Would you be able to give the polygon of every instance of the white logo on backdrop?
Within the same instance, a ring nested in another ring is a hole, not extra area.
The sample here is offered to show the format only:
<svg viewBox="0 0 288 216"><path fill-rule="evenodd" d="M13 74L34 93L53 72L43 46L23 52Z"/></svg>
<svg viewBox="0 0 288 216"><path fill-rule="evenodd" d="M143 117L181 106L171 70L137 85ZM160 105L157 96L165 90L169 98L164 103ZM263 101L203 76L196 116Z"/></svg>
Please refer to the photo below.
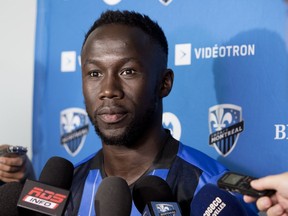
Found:
<svg viewBox="0 0 288 216"><path fill-rule="evenodd" d="M192 45L189 43L185 44L176 44L175 47L175 64L176 66L185 65L190 65L191 63L191 49Z"/></svg>
<svg viewBox="0 0 288 216"><path fill-rule="evenodd" d="M175 47L175 66L187 65L191 65L191 60L192 58L196 60L207 59L225 58L234 57L241 57L252 56L256 55L256 48L255 44L251 44L231 45L222 45L218 46L217 44L211 47L195 47L195 45L192 51L192 44L190 43L186 43L184 44L176 44Z"/></svg>
<svg viewBox="0 0 288 216"><path fill-rule="evenodd" d="M181 136L181 124L177 116L172 113L168 112L164 112L163 115L163 119L162 123L164 128L166 128L170 130L171 134L175 139L180 140Z"/></svg>
<svg viewBox="0 0 288 216"><path fill-rule="evenodd" d="M287 139L288 141L288 124L277 124L273 125L275 126L275 135L274 140L282 140Z"/></svg>
<svg viewBox="0 0 288 216"><path fill-rule="evenodd" d="M166 6L167 6L174 0L159 0L160 2L161 3Z"/></svg>
<svg viewBox="0 0 288 216"><path fill-rule="evenodd" d="M76 70L76 51L65 51L61 52L61 72L75 72Z"/></svg>
<svg viewBox="0 0 288 216"><path fill-rule="evenodd" d="M121 0L103 0L106 4L111 5L115 5L121 2Z"/></svg>

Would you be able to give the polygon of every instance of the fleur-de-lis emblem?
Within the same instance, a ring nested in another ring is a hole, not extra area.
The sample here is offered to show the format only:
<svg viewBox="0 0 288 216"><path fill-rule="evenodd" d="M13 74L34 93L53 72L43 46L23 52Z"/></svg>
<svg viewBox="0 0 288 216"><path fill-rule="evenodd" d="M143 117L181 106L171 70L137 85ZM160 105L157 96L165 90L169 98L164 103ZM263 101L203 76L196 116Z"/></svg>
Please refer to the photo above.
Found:
<svg viewBox="0 0 288 216"><path fill-rule="evenodd" d="M69 109L62 110L60 116L60 125L61 139L61 143L65 148L68 153L72 156L76 156L79 153L83 146L89 129L88 121L88 117L86 111L80 108L67 108Z"/></svg>
<svg viewBox="0 0 288 216"><path fill-rule="evenodd" d="M212 125L215 130L215 131L219 131L231 124L233 119L231 113L227 112L224 113L224 109L223 108L219 108L209 114L210 121Z"/></svg>
<svg viewBox="0 0 288 216"><path fill-rule="evenodd" d="M244 128L244 124L242 120L242 111L241 107L231 104L219 104L209 108L209 127L210 133L209 140L209 144L214 146L218 153L222 155L222 156L226 156L232 152L235 147L240 134Z"/></svg>
<svg viewBox="0 0 288 216"><path fill-rule="evenodd" d="M71 112L68 112L64 114L61 117L61 123L63 124L63 128L66 133L69 133L74 130L78 127L80 126L81 119L80 119L79 115L75 115L75 114Z"/></svg>
<svg viewBox="0 0 288 216"><path fill-rule="evenodd" d="M160 212L167 212L173 210L173 206L169 204L157 204L156 207Z"/></svg>

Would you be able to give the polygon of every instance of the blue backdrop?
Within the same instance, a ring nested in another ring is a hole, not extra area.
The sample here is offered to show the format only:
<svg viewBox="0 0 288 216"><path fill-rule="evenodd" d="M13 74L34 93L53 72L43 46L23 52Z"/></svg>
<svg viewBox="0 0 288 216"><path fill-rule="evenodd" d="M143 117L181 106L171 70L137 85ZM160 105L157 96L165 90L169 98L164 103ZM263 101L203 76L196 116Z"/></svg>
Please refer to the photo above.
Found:
<svg viewBox="0 0 288 216"><path fill-rule="evenodd" d="M163 125L171 130L174 136L184 143L202 151L226 165L230 169L258 177L288 170L287 156L288 148L288 66L287 3L281 0L223 0L217 1L207 0L52 0L38 0L35 65L33 137L33 162L38 175L48 159L53 156L62 156L75 163L99 149L101 144L89 122L85 111L81 87L80 52L85 33L99 15L107 9L123 9L134 10L148 15L162 26L169 42L169 67L175 71L175 82L172 92L164 101Z"/></svg>

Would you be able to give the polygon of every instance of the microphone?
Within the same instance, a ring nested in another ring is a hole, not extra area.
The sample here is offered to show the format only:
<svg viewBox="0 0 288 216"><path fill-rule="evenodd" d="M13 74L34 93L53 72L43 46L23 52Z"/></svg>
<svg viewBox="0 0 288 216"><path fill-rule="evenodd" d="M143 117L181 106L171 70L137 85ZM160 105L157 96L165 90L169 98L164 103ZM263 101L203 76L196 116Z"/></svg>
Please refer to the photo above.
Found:
<svg viewBox="0 0 288 216"><path fill-rule="evenodd" d="M68 160L64 158L58 157L57 158L56 156L49 159L42 170L40 175L39 178L39 182L64 189L69 190L72 184L74 168L73 164Z"/></svg>
<svg viewBox="0 0 288 216"><path fill-rule="evenodd" d="M11 216L18 216L20 215L16 206L17 206L17 202L21 193L23 186L21 183L17 182L9 182L11 183L6 183L0 187L0 215Z"/></svg>
<svg viewBox="0 0 288 216"><path fill-rule="evenodd" d="M48 160L43 169L41 173L38 181L34 181L27 179L25 183L17 205L23 211L31 213L39 213L47 215L54 216L62 215L66 207L67 201L70 194L69 190L71 186L73 177L74 168L73 164L69 161L63 158L59 157L53 157Z"/></svg>
<svg viewBox="0 0 288 216"><path fill-rule="evenodd" d="M144 177L135 183L132 194L133 196L134 203L139 212L146 216L161 216L167 215L182 216L181 211L179 206L174 197L171 189L167 182L158 176L153 176L149 175Z"/></svg>
<svg viewBox="0 0 288 216"><path fill-rule="evenodd" d="M112 177L107 177L103 179L97 191L95 196L94 205L95 211L97 216L130 216L132 205L132 199L131 192L127 183L124 179L116 176L110 176Z"/></svg>
<svg viewBox="0 0 288 216"><path fill-rule="evenodd" d="M205 184L200 190L194 197L192 201L191 208L191 216L211 216L215 215L220 216L244 216L248 215L246 211L243 207L239 200L234 196L228 192L221 189L214 185L210 184Z"/></svg>

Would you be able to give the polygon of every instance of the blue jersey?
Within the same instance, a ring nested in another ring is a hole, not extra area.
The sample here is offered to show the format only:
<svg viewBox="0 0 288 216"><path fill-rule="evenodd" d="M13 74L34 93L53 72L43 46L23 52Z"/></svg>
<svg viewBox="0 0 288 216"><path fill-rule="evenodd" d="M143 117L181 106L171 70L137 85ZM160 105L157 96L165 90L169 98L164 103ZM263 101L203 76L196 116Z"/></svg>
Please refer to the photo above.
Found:
<svg viewBox="0 0 288 216"><path fill-rule="evenodd" d="M205 184L210 183L215 185L217 181L224 173L228 171L223 165L201 152L193 148L187 146L176 140L170 135L163 148L159 153L150 169L144 175L155 175L164 179L170 186L182 210L182 215L190 215L190 209L193 198L197 193ZM103 170L103 154L101 150L87 158L75 166L75 171L71 189L71 194L65 215L70 216L95 216L94 201L96 192L103 178L106 178L105 173ZM249 215L258 215L254 205L244 203L241 196L239 199L246 208ZM133 203L132 208L131 215L136 216L141 215ZM134 185L130 185L131 191L132 191Z"/></svg>

